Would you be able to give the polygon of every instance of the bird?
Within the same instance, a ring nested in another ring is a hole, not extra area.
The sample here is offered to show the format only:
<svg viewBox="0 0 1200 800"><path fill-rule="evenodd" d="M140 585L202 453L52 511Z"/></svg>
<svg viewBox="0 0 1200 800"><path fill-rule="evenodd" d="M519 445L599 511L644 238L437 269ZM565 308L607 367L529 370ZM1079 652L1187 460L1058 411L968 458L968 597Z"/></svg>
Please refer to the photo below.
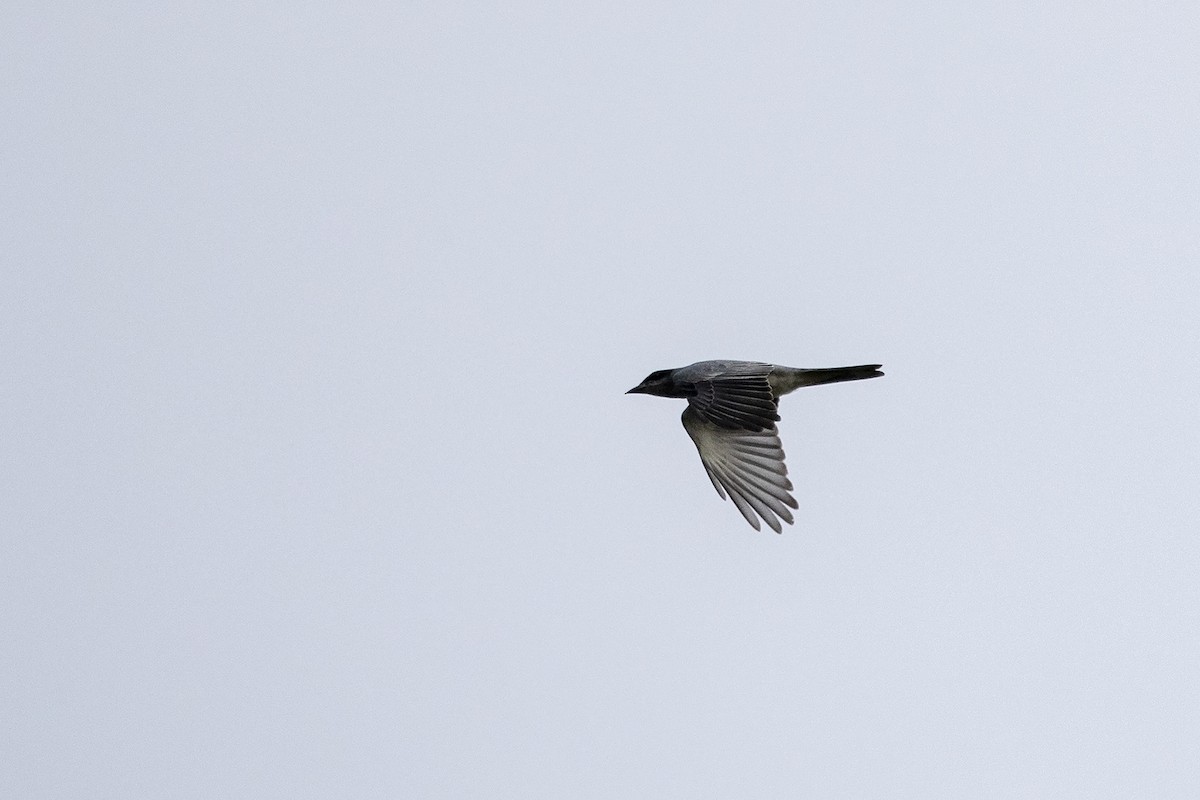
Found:
<svg viewBox="0 0 1200 800"><path fill-rule="evenodd" d="M779 398L801 387L882 377L879 364L817 369L795 368L759 362L713 360L698 362L685 367L654 371L627 393L686 399L688 404L682 415L683 426L694 442L708 476L721 499L731 500L753 529L761 531L760 518L776 533L783 533L780 520L793 525L792 509L798 508L787 473L785 456L777 430Z"/></svg>

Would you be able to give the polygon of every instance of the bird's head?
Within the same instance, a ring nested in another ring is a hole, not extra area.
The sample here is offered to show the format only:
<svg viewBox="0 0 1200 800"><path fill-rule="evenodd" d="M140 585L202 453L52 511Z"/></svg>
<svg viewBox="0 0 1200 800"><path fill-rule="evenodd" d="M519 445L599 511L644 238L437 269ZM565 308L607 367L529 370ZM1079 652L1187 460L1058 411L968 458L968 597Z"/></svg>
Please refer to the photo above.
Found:
<svg viewBox="0 0 1200 800"><path fill-rule="evenodd" d="M651 373L637 386L629 390L626 394L639 393L667 397L687 397L695 393L690 386L685 389L676 383L673 377L675 370L660 370Z"/></svg>

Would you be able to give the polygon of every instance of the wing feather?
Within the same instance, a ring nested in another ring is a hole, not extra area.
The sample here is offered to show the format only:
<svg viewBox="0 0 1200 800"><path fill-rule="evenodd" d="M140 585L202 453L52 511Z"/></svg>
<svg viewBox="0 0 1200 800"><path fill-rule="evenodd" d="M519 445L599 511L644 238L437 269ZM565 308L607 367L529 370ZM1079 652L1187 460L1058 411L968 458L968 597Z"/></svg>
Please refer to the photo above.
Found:
<svg viewBox="0 0 1200 800"><path fill-rule="evenodd" d="M771 368L768 364L740 364L740 371L708 375L694 383L696 395L689 398L689 404L709 421L723 428L761 431L773 428L775 422L779 420L776 401L768 380Z"/></svg>
<svg viewBox="0 0 1200 800"><path fill-rule="evenodd" d="M790 510L799 506L790 493L792 485L788 477L781 443L774 423L758 431L724 426L690 402L682 417L683 424L696 446L705 469L719 496L732 501L746 520L757 530L761 530L760 519L777 532L781 532L780 519L792 525L794 519Z"/></svg>

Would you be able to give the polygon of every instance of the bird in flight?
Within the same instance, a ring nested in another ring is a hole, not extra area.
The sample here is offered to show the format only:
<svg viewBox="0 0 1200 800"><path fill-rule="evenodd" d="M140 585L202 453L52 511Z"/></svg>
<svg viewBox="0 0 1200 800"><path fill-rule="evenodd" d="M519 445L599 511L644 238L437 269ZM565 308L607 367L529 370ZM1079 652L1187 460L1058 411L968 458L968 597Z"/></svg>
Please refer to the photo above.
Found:
<svg viewBox="0 0 1200 800"><path fill-rule="evenodd" d="M793 524L791 509L798 508L784 461L785 456L775 423L780 420L777 410L780 397L800 387L881 377L880 364L820 369L802 369L756 362L730 361L703 361L682 368L654 371L637 386L627 392L686 399L689 403L682 416L682 424L698 449L702 463L720 498L730 498L746 520L757 530L761 530L759 516L777 533L781 532L780 520Z"/></svg>

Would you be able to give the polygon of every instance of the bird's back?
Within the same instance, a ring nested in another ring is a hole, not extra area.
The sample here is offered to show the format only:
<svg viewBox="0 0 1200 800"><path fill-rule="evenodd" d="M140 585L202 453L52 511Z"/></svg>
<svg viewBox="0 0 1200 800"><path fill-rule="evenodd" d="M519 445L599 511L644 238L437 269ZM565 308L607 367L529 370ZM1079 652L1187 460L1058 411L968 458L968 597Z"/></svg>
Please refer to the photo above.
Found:
<svg viewBox="0 0 1200 800"><path fill-rule="evenodd" d="M695 363L681 368L676 371L676 379L691 382L697 382L710 380L723 376L735 376L768 375L775 366L768 363L726 360L710 360Z"/></svg>

